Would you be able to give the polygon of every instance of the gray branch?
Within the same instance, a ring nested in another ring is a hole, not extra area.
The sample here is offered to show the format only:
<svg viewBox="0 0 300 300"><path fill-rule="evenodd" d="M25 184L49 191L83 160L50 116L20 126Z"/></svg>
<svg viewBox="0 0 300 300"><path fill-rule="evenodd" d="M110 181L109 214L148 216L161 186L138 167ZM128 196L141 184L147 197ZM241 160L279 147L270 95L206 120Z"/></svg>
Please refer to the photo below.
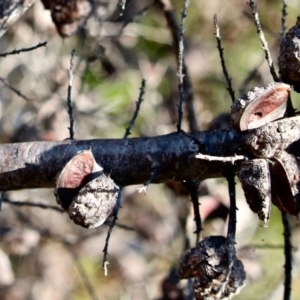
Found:
<svg viewBox="0 0 300 300"><path fill-rule="evenodd" d="M85 150L92 146L92 152L98 163L102 165L105 172L110 174L114 181L121 186L136 184L142 184L149 179L154 168L159 165L159 171L153 183L160 183L174 180L178 181L195 179L202 180L206 178L222 177L223 169L232 161L211 161L204 159L197 159L196 155L200 153L213 156L232 156L242 154L246 156L248 152L245 147L242 136L233 130L214 131L196 132L191 137L177 132L162 136L143 138L75 141L69 140L54 142L38 142L7 144L0 145L0 190L11 190L29 188L54 187L57 176L64 166L78 151Z"/></svg>

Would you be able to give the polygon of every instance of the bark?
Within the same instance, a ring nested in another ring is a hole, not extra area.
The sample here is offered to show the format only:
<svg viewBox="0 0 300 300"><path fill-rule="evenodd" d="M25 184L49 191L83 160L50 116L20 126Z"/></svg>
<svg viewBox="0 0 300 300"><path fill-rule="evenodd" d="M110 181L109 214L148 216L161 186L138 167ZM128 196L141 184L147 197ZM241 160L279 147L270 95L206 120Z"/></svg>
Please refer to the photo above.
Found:
<svg viewBox="0 0 300 300"><path fill-rule="evenodd" d="M0 37L7 31L10 26L20 18L35 1L36 0L1 0L0 3Z"/></svg>
<svg viewBox="0 0 300 300"><path fill-rule="evenodd" d="M154 169L157 174L152 182L157 183L195 179L202 180L208 178L221 177L225 169L232 162L212 161L194 158L196 154L201 153L214 156L233 156L237 154L247 155L248 151L245 147L242 135L232 130L222 131L210 131L193 133L194 140L198 139L196 144L191 138L184 134L173 133L162 136L143 138L99 140L89 140L73 141L69 140L53 142L37 142L9 144L0 144L0 190L9 190L29 188L54 187L57 176L68 161L79 151L86 150L92 145L92 151L96 160L119 186L145 183L150 177ZM238 166L238 161L234 168Z"/></svg>

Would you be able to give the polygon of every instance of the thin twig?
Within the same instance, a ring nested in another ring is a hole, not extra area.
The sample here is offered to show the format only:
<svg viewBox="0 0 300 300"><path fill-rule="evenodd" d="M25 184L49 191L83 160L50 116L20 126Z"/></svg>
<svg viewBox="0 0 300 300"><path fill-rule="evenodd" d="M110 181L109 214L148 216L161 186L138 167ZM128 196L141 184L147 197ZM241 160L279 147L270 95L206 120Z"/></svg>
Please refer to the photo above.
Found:
<svg viewBox="0 0 300 300"><path fill-rule="evenodd" d="M207 155L199 153L195 156L196 158L210 161L214 161L231 162L233 164L236 162L234 161L242 160L246 160L247 158L246 156L240 155L236 155L232 157L227 157L215 156Z"/></svg>
<svg viewBox="0 0 300 300"><path fill-rule="evenodd" d="M280 49L282 52L283 42L284 38L286 29L286 18L288 14L287 11L287 0L282 0L282 4L283 4L281 12L282 12L281 21L280 39Z"/></svg>
<svg viewBox="0 0 300 300"><path fill-rule="evenodd" d="M108 253L108 249L110 237L113 229L115 225L118 218L118 213L121 206L120 204L121 200L121 192L122 190L121 187L118 193L117 199L114 210L113 219L110 226L109 225L109 230L108 230L105 242L105 244L104 248L102 252L104 253L103 256L103 267L105 276L107 276L108 273L107 266L109 263L107 259Z"/></svg>
<svg viewBox="0 0 300 300"><path fill-rule="evenodd" d="M256 26L257 32L262 45L262 49L263 49L265 53L265 57L268 63L271 75L272 75L274 81L276 82L280 82L279 78L276 73L273 62L271 56L268 46L268 44L265 38L260 22L259 15L257 11L257 7L255 2L254 0L250 0L250 1L246 3L251 7L255 26Z"/></svg>
<svg viewBox="0 0 300 300"><path fill-rule="evenodd" d="M234 261L235 253L235 245L236 223L236 209L237 211L236 202L235 182L234 179L234 172L229 168L225 174L226 178L228 182L228 187L230 202L230 206L228 226L227 237L227 252L228 266L225 279L220 289L216 298L217 299L219 299L228 284L232 269Z"/></svg>
<svg viewBox="0 0 300 300"><path fill-rule="evenodd" d="M217 42L217 48L219 52L221 63L222 68L224 76L228 86L226 88L228 91L231 97L233 103L235 101L235 97L233 88L232 87L232 79L229 75L226 66L224 56L224 49L221 44L220 28L218 25L218 21L217 14L215 14L213 18L215 30L216 30L215 34Z"/></svg>
<svg viewBox="0 0 300 300"><path fill-rule="evenodd" d="M28 48L16 49L10 52L2 53L0 53L0 57L5 57L9 55L21 54L19 53L23 52L27 52L32 51L36 49L47 45L47 41L45 41L45 42L37 44L38 45Z"/></svg>
<svg viewBox="0 0 300 300"><path fill-rule="evenodd" d="M84 285L91 299L95 300L99 300L99 299L93 286L88 278L88 276L83 267L76 252L73 247L69 243L65 242L63 244L66 248L71 254L75 263L77 269L83 281L83 285Z"/></svg>
<svg viewBox="0 0 300 300"><path fill-rule="evenodd" d="M291 241L291 230L289 221L287 213L283 212L281 213L282 219L282 221L284 229L283 236L284 234L284 246L285 264L284 266L285 272L284 291L283 300L289 300L291 297L292 274L292 262L293 258L292 253L292 249L293 249Z"/></svg>
<svg viewBox="0 0 300 300"><path fill-rule="evenodd" d="M6 80L0 77L0 81L8 88L15 93L20 97L24 99L26 101L30 101L30 99L26 96L23 94L18 90L12 86L8 83L7 84Z"/></svg>
<svg viewBox="0 0 300 300"><path fill-rule="evenodd" d="M183 70L184 75L183 82L183 86L185 93L185 106L187 113L187 120L189 127L189 132L198 131L197 117L195 112L193 100L194 100L194 95L192 83L189 74L188 70L185 63L184 56L183 59ZM178 64L179 46L179 26L170 0L154 0L161 8L163 12L169 28L171 35L172 35L174 52L176 55L176 60Z"/></svg>
<svg viewBox="0 0 300 300"><path fill-rule="evenodd" d="M118 218L119 209L121 208L121 194L122 188L120 188L117 198L117 200L114 209L112 222L110 223L106 238L105 245L103 251L103 267L105 276L107 276L108 272L108 271L107 267L109 263L107 259L108 253L108 249L110 237L112 233L114 227ZM126 129L124 136L124 140L125 139L130 135L130 131L133 126L138 115L139 109L140 111L140 106L143 100L142 98L145 92L145 81L146 80L142 79L138 100L136 103L136 108L132 118L129 125Z"/></svg>
<svg viewBox="0 0 300 300"><path fill-rule="evenodd" d="M198 197L198 190L200 185L200 181L196 180L189 180L191 181L187 181L183 182L183 185L186 187L190 194L191 201L193 205L194 216L194 220L196 224L196 231L193 233L196 233L196 241L195 245L197 246L197 245L201 238L201 231L203 230L202 225L201 214L200 216L199 205L200 205Z"/></svg>
<svg viewBox="0 0 300 300"><path fill-rule="evenodd" d="M73 126L74 124L73 111L71 95L72 89L73 73L74 59L75 53L75 49L73 49L71 53L70 63L70 67L68 71L69 75L69 80L68 89L67 100L68 112L70 123L70 127L68 127L70 136L69 138L72 140L74 139L74 130Z"/></svg>
<svg viewBox="0 0 300 300"><path fill-rule="evenodd" d="M138 187L137 190L140 193L144 193L145 195L148 187L154 180L160 172L160 168L158 164L153 163L152 169L154 170L152 171L149 179L144 183L142 187Z"/></svg>
<svg viewBox="0 0 300 300"><path fill-rule="evenodd" d="M137 101L136 102L136 108L134 112L134 114L130 122L128 127L127 127L123 138L126 139L131 133L130 129L131 130L134 124L139 112L141 104L143 100L143 96L145 92L145 83L146 83L145 79L142 79L140 90L140 93Z"/></svg>
<svg viewBox="0 0 300 300"><path fill-rule="evenodd" d="M228 188L229 192L230 204L229 218L228 227L227 238L232 240L233 241L235 240L236 226L236 209L237 211L236 202L235 182L234 179L234 172L231 170L229 170L226 175L226 178L228 182Z"/></svg>
<svg viewBox="0 0 300 300"><path fill-rule="evenodd" d="M183 86L183 80L184 76L183 72L183 68L184 46L184 33L185 29L184 25L187 15L187 9L190 3L190 0L185 0L184 3L183 11L181 13L181 20L179 28L179 42L178 63L178 70L177 75L179 78L179 86L178 84L179 94L178 115L177 131L180 132L182 131L181 124L182 126L183 110L184 93Z"/></svg>
<svg viewBox="0 0 300 300"><path fill-rule="evenodd" d="M21 207L22 206L26 206L39 208L44 209L49 209L54 210L61 213L64 213L64 210L61 208L53 205L49 205L40 203L36 203L25 201L12 201L5 196L2 198L2 202L5 203L7 203L12 205Z"/></svg>

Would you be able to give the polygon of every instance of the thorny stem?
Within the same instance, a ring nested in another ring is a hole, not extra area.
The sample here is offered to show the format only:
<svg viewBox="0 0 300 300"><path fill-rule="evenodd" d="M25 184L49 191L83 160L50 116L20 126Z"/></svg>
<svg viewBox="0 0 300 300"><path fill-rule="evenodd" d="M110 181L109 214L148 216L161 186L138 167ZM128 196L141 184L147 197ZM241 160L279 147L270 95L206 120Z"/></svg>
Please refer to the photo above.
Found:
<svg viewBox="0 0 300 300"><path fill-rule="evenodd" d="M193 205L194 216L194 220L196 224L196 231L193 233L196 233L196 238L195 245L197 246L198 243L201 238L201 231L203 230L202 225L201 214L200 216L199 205L200 205L198 197L198 190L200 185L200 181L196 180L190 180L192 181L188 181L184 182L184 186L187 188L190 194L191 201Z"/></svg>
<svg viewBox="0 0 300 300"><path fill-rule="evenodd" d="M40 43L35 46L27 48L18 49L12 50L14 51L4 53L0 53L0 57L5 57L9 55L21 54L19 53L24 52L28 52L36 49L47 45L47 41Z"/></svg>
<svg viewBox="0 0 300 300"><path fill-rule="evenodd" d="M282 51L284 37L286 29L285 23L286 25L286 18L288 14L287 11L287 0L282 0L282 4L283 4L281 12L282 12L281 21L280 39L280 51Z"/></svg>
<svg viewBox="0 0 300 300"><path fill-rule="evenodd" d="M118 193L117 199L114 210L113 219L109 227L106 238L104 248L102 252L104 253L103 256L103 264L102 264L104 271L105 276L107 276L108 273L107 266L109 264L107 259L108 253L108 248L110 237L117 220L118 220L118 213L121 206L120 204L121 200L121 192L122 190L121 187Z"/></svg>
<svg viewBox="0 0 300 300"><path fill-rule="evenodd" d="M110 237L117 220L118 220L118 214L119 210L121 207L121 193L122 189L121 187L118 193L117 200L114 209L112 222L110 223L106 238L105 245L103 251L103 267L105 276L107 276L108 272L107 267L109 263L107 259L108 253L108 248ZM131 132L130 131L134 124L138 115L143 98L142 98L145 92L145 84L146 80L142 79L138 100L136 103L136 108L132 118L129 125L126 129L124 136L124 139L127 139Z"/></svg>
<svg viewBox="0 0 300 300"><path fill-rule="evenodd" d="M219 52L221 63L222 68L224 76L228 86L226 89L227 89L231 97L233 103L235 101L235 97L233 88L232 87L232 79L229 75L227 70L225 61L224 56L224 52L221 43L220 28L218 25L218 21L217 14L215 14L213 18L215 30L216 30L215 34L217 42L217 48Z"/></svg>
<svg viewBox="0 0 300 300"><path fill-rule="evenodd" d="M184 40L183 40L185 28L184 29L184 25L187 15L187 9L190 3L190 1L189 0L185 0L183 10L181 14L181 20L179 28L179 42L178 63L178 72L177 74L179 78L179 86L178 84L179 92L178 117L177 130L179 132L183 131L182 130L181 126L183 115L183 107L182 109L184 99L183 80L184 76L183 71L183 66L184 46Z"/></svg>
<svg viewBox="0 0 300 300"><path fill-rule="evenodd" d="M74 59L75 53L75 49L73 49L71 53L70 63L70 67L68 71L69 75L69 80L68 89L67 100L68 112L70 123L70 127L68 127L70 136L69 137L72 141L74 138L74 131L73 127L74 123L73 112L72 102L71 95L72 89L73 73Z"/></svg>
<svg viewBox="0 0 300 300"><path fill-rule="evenodd" d="M227 238L232 240L234 241L235 240L236 226L236 209L237 211L236 202L236 196L235 187L234 174L233 170L228 170L226 175L225 173L225 175L228 182L228 186L230 201L230 205L229 218L228 227Z"/></svg>
<svg viewBox="0 0 300 300"><path fill-rule="evenodd" d="M61 213L64 213L64 210L61 208L53 205L49 205L40 203L36 203L25 201L12 201L5 196L2 198L2 202L5 203L7 203L11 205L20 206L27 206L39 208L44 209L49 209L54 210Z"/></svg>
<svg viewBox="0 0 300 300"><path fill-rule="evenodd" d="M187 120L189 127L189 131L192 132L198 130L197 117L195 113L194 104L193 102L194 96L192 83L183 57L183 62L182 66L184 75L183 80L183 86L185 93L185 104L187 115ZM179 26L176 19L170 0L154 0L161 8L163 12L168 25L168 27L172 36L174 52L177 54L176 59L178 64L178 60L177 58L179 54Z"/></svg>
<svg viewBox="0 0 300 300"><path fill-rule="evenodd" d="M284 291L283 300L289 300L291 296L292 273L292 259L293 261L292 251L291 234L291 230L289 221L287 213L283 212L281 214L282 218L282 222L284 227L284 233L283 231L284 239L284 246L285 264L284 266L285 272Z"/></svg>
<svg viewBox="0 0 300 300"><path fill-rule="evenodd" d="M280 82L280 80L277 75L275 70L273 62L271 56L268 46L268 44L265 38L260 22L259 15L257 11L257 7L255 2L254 0L250 0L250 1L246 3L251 7L254 21L254 23L256 27L258 35L262 45L262 49L263 49L265 53L265 57L268 63L270 70L270 72L275 82Z"/></svg>
<svg viewBox="0 0 300 300"><path fill-rule="evenodd" d="M234 174L233 170L229 167L225 175L228 182L228 186L230 202L229 220L228 224L227 239L227 252L228 266L225 279L219 291L218 292L216 299L219 299L228 284L232 269L234 261L235 251L235 245L236 223L236 196L235 187Z"/></svg>
<svg viewBox="0 0 300 300"><path fill-rule="evenodd" d="M20 97L24 99L26 101L30 101L30 99L26 96L23 94L18 90L6 82L5 79L4 79L0 77L0 81L8 88Z"/></svg>
<svg viewBox="0 0 300 300"><path fill-rule="evenodd" d="M137 101L136 102L136 108L134 112L134 114L130 122L128 128L127 126L126 131L123 138L126 139L131 133L130 129L131 130L134 124L139 112L141 104L143 100L143 96L145 92L145 83L146 83L145 79L142 79L140 90L140 93Z"/></svg>

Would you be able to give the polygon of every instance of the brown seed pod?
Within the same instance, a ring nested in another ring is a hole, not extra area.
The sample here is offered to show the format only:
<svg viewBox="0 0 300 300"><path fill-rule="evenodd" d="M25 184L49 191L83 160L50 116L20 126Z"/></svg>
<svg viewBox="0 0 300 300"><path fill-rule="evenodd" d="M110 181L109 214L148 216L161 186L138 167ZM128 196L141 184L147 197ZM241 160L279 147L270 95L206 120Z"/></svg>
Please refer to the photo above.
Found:
<svg viewBox="0 0 300 300"><path fill-rule="evenodd" d="M61 172L58 178L56 185L55 194L58 205L59 204L66 210L68 210L70 205L74 198L78 193L81 188L91 179L90 177L92 173L99 172L103 170L96 162L90 149L81 152L74 156L66 165Z"/></svg>
<svg viewBox="0 0 300 300"><path fill-rule="evenodd" d="M290 84L294 86L294 90L299 93L300 91L300 14L297 18L296 24L287 32L285 37L283 41L280 53L278 60L280 77L283 82Z"/></svg>
<svg viewBox="0 0 300 300"><path fill-rule="evenodd" d="M94 228L102 225L112 212L114 207L115 206L119 191L119 188L110 177L101 172L101 174L91 181L86 184L79 192L72 203L69 208L69 214L70 218L74 221L74 223L86 228Z"/></svg>
<svg viewBox="0 0 300 300"><path fill-rule="evenodd" d="M285 113L287 101L290 90L290 86L283 83L272 83L264 87L256 87L251 90L240 98L234 101L231 112L231 121L234 128L239 131L245 131L245 130L257 128L267 123L283 117Z"/></svg>
<svg viewBox="0 0 300 300"><path fill-rule="evenodd" d="M270 163L271 174L272 190L272 202L282 211L284 211L292 215L298 216L300 209L300 180L299 176L300 172L300 165L298 161L295 156L284 151L272 158L273 163Z"/></svg>
<svg viewBox="0 0 300 300"><path fill-rule="evenodd" d="M249 131L244 134L245 143L248 145L251 151L256 157L261 158L271 158L276 155L277 155L286 149L290 145L294 142L300 139L300 120L298 116L296 117L287 118L269 123L258 128Z"/></svg>
<svg viewBox="0 0 300 300"><path fill-rule="evenodd" d="M51 15L52 19L56 26L59 33L62 37L67 37L71 36L77 32L84 24L90 15L92 10L93 4L92 0L42 0L45 8L51 10Z"/></svg>
<svg viewBox="0 0 300 300"><path fill-rule="evenodd" d="M234 252L229 254L229 249L226 238L222 236L211 236L202 240L198 245L187 252L181 262L179 270L179 278L182 279L194 278L194 288L195 298L198 300L208 300L227 299L238 293L245 283L246 275L242 262L236 258L234 247L232 250ZM232 268L231 268L228 280L226 278L228 273L229 263L228 259L230 256L232 260Z"/></svg>
<svg viewBox="0 0 300 300"><path fill-rule="evenodd" d="M269 222L271 209L271 201L272 197L271 192L271 179L268 162L264 159L254 159L252 160L246 161L241 164L241 168L238 174L239 179L242 185L243 190L248 204L252 211L258 214L259 218L264 222L264 226L267 227Z"/></svg>
<svg viewBox="0 0 300 300"><path fill-rule="evenodd" d="M58 179L55 191L57 201L64 209L68 211L71 219L77 224L87 228L94 228L102 225L111 213L115 205L118 196L119 188L110 177L104 174L103 169L95 160L90 147L90 149L81 152L73 157L66 165L62 171Z"/></svg>

